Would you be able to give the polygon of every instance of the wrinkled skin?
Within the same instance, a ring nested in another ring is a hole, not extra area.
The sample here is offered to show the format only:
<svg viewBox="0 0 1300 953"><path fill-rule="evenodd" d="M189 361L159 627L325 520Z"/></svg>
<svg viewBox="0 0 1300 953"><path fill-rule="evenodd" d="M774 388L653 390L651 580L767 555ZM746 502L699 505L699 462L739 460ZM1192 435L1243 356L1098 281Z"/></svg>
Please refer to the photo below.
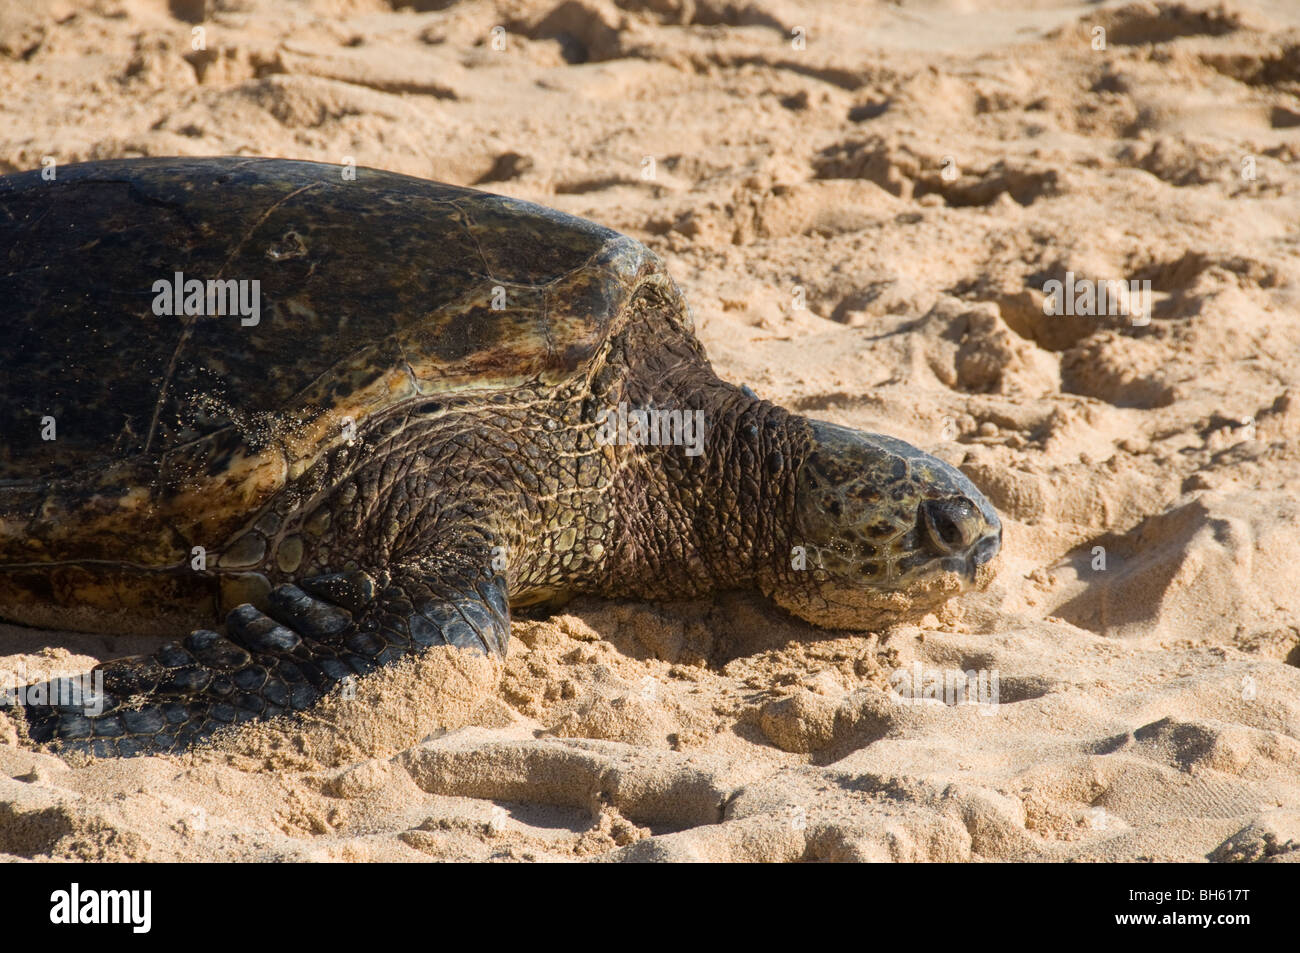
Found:
<svg viewBox="0 0 1300 953"><path fill-rule="evenodd" d="M0 178L0 314L12 339L0 408L7 444L0 462L0 617L31 624L104 631L199 629L151 655L105 662L102 712L49 703L23 707L32 739L109 756L184 749L230 724L303 711L342 682L434 645L501 655L507 648L511 610L553 608L578 593L664 600L753 587L816 625L867 630L923 611L988 580L1002 534L995 511L961 472L902 442L796 416L716 377L691 330L689 311L656 257L637 243L594 225L524 203L365 169L346 187L333 166L275 160L186 159L98 163L62 168L57 186L28 175ZM177 271L200 278L262 278L263 319L249 328L229 317L156 316L146 289ZM608 442L603 416L621 405L702 413L698 446ZM36 436L46 415L62 428L53 442Z"/></svg>

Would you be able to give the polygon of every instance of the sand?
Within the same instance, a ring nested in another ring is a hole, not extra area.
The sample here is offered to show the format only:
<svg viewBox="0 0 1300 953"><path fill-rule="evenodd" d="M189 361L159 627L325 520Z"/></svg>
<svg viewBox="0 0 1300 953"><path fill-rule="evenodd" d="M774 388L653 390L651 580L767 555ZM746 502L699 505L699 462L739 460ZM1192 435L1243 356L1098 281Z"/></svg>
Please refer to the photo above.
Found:
<svg viewBox="0 0 1300 953"><path fill-rule="evenodd" d="M1007 542L993 586L936 614L869 636L815 630L748 593L670 606L578 601L550 620L517 622L505 665L435 654L363 682L358 699L333 701L303 725L249 728L217 750L116 762L71 762L23 747L0 718L0 852L8 858L126 860L512 860L1279 861L1300 859L1300 147L1300 8L1286 1L1070 3L985 0L526 0L522 3L220 0L207 6L202 52L190 48L203 0L0 2L0 172L93 158L178 154L274 155L367 165L504 192L591 218L636 236L662 255L694 306L701 337L720 372L801 413L899 436L962 466L1001 511ZM68 674L151 646L144 637L92 637L1 627L0 670ZM1044 285L1067 277L1151 283L1149 315L1044 315ZM997 705L899 696L948 672L997 679Z"/></svg>

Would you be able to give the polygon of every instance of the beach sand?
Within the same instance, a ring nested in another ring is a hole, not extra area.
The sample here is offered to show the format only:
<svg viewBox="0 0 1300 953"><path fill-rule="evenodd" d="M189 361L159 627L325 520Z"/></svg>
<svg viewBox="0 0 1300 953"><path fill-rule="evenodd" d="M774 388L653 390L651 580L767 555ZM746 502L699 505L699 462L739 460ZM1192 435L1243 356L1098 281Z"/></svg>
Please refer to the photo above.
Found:
<svg viewBox="0 0 1300 953"><path fill-rule="evenodd" d="M678 606L579 600L547 621L517 621L504 665L438 652L362 681L356 699L333 699L302 724L247 727L213 751L88 763L28 749L0 715L0 854L12 859L165 860L1275 860L1300 860L1300 7L1286 1L1069 3L980 0L527 0L519 2L4 0L0 15L0 173L95 158L156 155L271 155L372 166L509 194L593 219L640 239L661 255L693 306L699 334L720 373L802 414L898 436L961 466L1002 513L1006 540L993 586L913 623L869 635L820 631L743 592ZM157 642L0 627L0 673L71 674ZM1045 315L1044 289L1068 278L1150 283L1149 314ZM899 698L899 686L932 684L946 672L997 697Z"/></svg>

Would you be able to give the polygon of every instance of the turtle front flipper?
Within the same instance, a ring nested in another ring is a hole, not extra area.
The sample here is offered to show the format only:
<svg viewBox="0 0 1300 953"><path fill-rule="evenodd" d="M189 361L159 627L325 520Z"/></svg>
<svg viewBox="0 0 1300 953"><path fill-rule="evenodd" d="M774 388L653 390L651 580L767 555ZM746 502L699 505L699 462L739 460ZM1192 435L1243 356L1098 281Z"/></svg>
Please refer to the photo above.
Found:
<svg viewBox="0 0 1300 953"><path fill-rule="evenodd" d="M29 738L64 751L84 751L102 757L183 751L230 725L303 711L344 682L431 646L450 645L481 653L504 655L509 637L509 612L503 576L453 552L438 560L372 576L362 572L323 575L280 586L272 592L267 614L246 603L228 613L225 635L201 629L151 655L127 657L103 663L91 672L90 685L102 674L102 694L76 697L75 704L25 706ZM55 686L44 686L46 698L53 699Z"/></svg>

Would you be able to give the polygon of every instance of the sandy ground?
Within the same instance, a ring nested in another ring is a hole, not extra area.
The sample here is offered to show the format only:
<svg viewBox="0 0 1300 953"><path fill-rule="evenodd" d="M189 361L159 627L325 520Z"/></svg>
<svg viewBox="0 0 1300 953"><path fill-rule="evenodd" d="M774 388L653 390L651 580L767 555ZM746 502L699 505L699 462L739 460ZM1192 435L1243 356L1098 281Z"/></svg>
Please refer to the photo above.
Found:
<svg viewBox="0 0 1300 953"><path fill-rule="evenodd" d="M222 751L74 765L0 735L0 852L14 858L147 859L1284 860L1300 858L1300 146L1300 8L1286 1L1082 3L981 0L637 0L209 1L201 52L190 49L203 0L0 3L0 172L92 158L177 154L275 155L368 165L505 192L591 218L640 238L662 255L694 306L702 338L721 372L804 414L900 436L961 465L1002 512L1007 542L994 586L940 616L867 637L814 630L745 593L683 606L581 602L549 621L517 623L505 668L437 655L363 682L358 699L333 701L304 726L251 728ZM2 628L0 667L38 677L151 647L145 642ZM1043 287L1066 276L1150 283L1152 315L1045 316ZM896 671L996 675L999 705L950 704L898 698Z"/></svg>

